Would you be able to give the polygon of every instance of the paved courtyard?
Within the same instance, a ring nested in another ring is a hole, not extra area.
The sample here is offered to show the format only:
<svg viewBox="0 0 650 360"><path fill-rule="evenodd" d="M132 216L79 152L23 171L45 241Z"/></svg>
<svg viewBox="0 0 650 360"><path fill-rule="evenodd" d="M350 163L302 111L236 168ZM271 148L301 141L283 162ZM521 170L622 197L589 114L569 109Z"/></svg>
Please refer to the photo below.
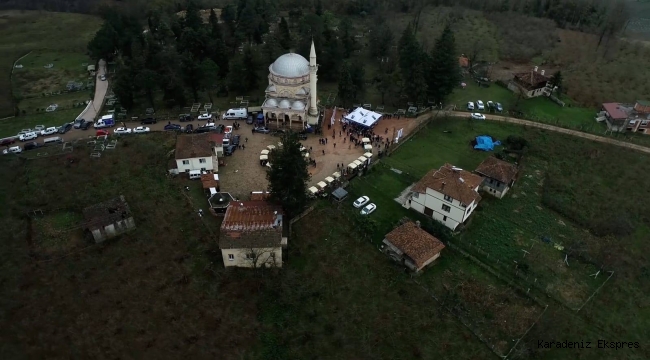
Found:
<svg viewBox="0 0 650 360"><path fill-rule="evenodd" d="M263 134L251 134L252 125L242 124L241 128L234 133L241 135L241 140L246 149L237 149L233 155L224 158L225 164L219 168L219 172L222 191L229 192L236 198L242 200L249 200L251 191L260 191L267 190L266 170L268 167L261 166L259 160L260 152L270 145L276 145L280 141L279 137ZM325 123L323 136L327 136L327 145L319 144L320 135L309 134L307 140L300 141L307 149L311 148L310 157L316 161L316 167L308 166L311 177L309 184L311 186L337 171L337 164L346 166L366 152L361 146L356 147L348 142L349 138L345 137L339 120L342 112L337 110L337 118L332 129L328 130L326 124L331 120L332 109L327 109L325 113ZM400 129L404 129L404 136L414 129L422 121L431 114L427 114L417 119L394 118L380 120L375 128L375 134L385 138L390 137ZM376 146L372 154L377 155ZM343 138L347 139L343 143Z"/></svg>

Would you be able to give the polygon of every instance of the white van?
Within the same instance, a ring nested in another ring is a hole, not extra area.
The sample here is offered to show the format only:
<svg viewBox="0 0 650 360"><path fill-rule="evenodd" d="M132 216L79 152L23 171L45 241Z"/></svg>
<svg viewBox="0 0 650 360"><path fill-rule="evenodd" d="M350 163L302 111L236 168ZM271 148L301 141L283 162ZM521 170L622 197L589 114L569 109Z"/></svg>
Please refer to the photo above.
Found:
<svg viewBox="0 0 650 360"><path fill-rule="evenodd" d="M50 138L46 138L43 140L43 144L46 145L58 143L62 143L63 141L61 137L48 137Z"/></svg>
<svg viewBox="0 0 650 360"><path fill-rule="evenodd" d="M189 172L189 179L199 179L201 176L201 171L199 170L192 170L190 171Z"/></svg>
<svg viewBox="0 0 650 360"><path fill-rule="evenodd" d="M247 119L248 115L248 112L246 108L236 108L232 109L228 109L224 115L223 118L225 120L244 119Z"/></svg>

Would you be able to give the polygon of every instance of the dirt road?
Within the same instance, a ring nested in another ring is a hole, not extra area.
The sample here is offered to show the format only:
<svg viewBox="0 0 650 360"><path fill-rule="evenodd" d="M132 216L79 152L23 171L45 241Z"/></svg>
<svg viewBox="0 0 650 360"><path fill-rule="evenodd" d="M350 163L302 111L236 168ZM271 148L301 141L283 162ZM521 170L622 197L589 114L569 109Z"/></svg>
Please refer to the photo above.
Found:
<svg viewBox="0 0 650 360"><path fill-rule="evenodd" d="M634 144L627 142L577 131L532 121L490 114L484 114L488 120L522 125L539 128L565 134L592 140L598 142L610 144L635 150L650 154L650 148ZM453 111L449 114L455 117L464 118L468 117L470 113Z"/></svg>

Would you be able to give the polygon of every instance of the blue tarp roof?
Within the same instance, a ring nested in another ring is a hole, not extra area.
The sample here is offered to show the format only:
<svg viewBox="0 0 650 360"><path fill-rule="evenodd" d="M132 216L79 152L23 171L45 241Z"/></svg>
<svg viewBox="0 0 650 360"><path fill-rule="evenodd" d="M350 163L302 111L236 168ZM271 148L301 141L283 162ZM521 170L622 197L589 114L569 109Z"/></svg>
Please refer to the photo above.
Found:
<svg viewBox="0 0 650 360"><path fill-rule="evenodd" d="M480 150L486 151L490 151L494 150L494 146L498 146L502 144L498 141L493 142L492 138L489 136L478 136L477 135L476 140L477 145L474 146L475 149Z"/></svg>

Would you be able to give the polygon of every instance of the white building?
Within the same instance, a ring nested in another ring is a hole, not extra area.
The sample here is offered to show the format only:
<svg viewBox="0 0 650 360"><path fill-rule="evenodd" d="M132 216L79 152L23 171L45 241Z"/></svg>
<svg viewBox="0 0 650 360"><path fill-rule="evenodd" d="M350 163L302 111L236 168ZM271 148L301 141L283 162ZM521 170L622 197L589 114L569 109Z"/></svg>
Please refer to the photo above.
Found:
<svg viewBox="0 0 650 360"><path fill-rule="evenodd" d="M197 170L218 172L218 163L216 149L209 133L201 133L203 134L179 135L177 138L175 156L176 165L178 173L185 173L193 170Z"/></svg>
<svg viewBox="0 0 650 360"><path fill-rule="evenodd" d="M291 128L297 130L305 129L306 124L316 125L318 121L317 96L317 66L315 48L312 41L309 61L300 55L293 53L284 54L269 66L269 84L265 92L267 97L262 105L266 126L280 128Z"/></svg>
<svg viewBox="0 0 650 360"><path fill-rule="evenodd" d="M478 191L483 179L479 176L446 163L439 169L433 169L414 185L405 202L404 207L413 209L444 224L450 229L455 230L459 224L465 223L478 204L481 199Z"/></svg>

